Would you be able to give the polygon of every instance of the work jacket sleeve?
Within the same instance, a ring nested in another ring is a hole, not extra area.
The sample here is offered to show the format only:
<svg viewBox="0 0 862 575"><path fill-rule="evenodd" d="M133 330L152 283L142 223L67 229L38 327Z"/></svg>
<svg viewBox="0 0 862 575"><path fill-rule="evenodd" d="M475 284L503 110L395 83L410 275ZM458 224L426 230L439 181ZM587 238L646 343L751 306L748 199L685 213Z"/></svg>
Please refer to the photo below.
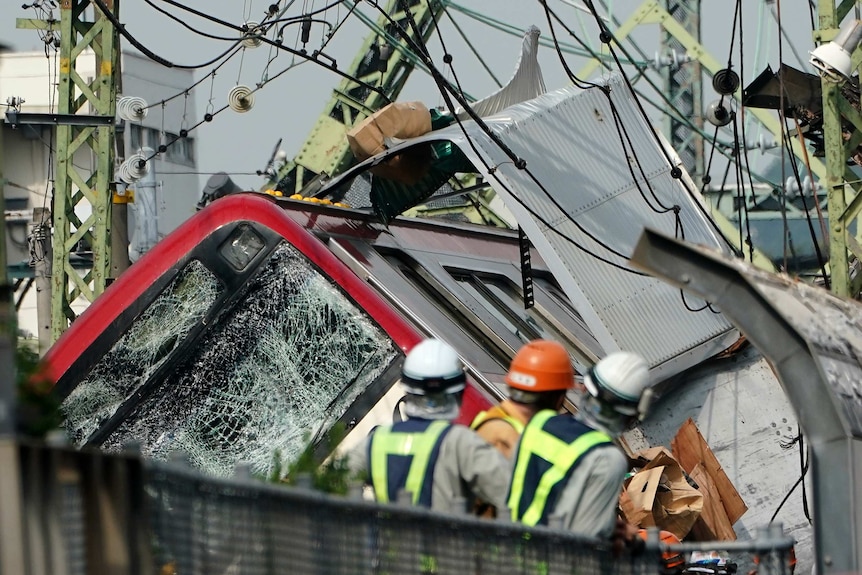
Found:
<svg viewBox="0 0 862 575"><path fill-rule="evenodd" d="M483 423L476 431L477 434L503 454L507 459L511 459L514 455L514 449L518 442L520 435L511 424L502 419L492 419Z"/></svg>
<svg viewBox="0 0 862 575"><path fill-rule="evenodd" d="M612 536L616 520L619 495L627 469L627 460L622 451L614 445L607 445L595 449L584 455L573 472L561 494L553 513L560 516L565 527L570 531L588 536L608 539Z"/></svg>
<svg viewBox="0 0 862 575"><path fill-rule="evenodd" d="M461 478L466 484L473 495L494 506L499 510L506 508L506 499L511 471L510 462L496 449L467 427L455 425L447 436L447 457L455 457Z"/></svg>
<svg viewBox="0 0 862 575"><path fill-rule="evenodd" d="M368 457L368 452L370 439L370 435L361 440L357 445L350 449L347 453L347 463L352 475L362 477L363 481L370 482L370 467Z"/></svg>

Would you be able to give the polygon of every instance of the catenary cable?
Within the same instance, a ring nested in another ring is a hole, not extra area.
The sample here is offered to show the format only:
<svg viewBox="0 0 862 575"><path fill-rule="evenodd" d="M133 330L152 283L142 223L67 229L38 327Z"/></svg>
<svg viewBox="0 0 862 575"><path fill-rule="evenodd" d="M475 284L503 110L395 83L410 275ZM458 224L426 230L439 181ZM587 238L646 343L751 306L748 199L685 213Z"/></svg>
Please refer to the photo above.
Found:
<svg viewBox="0 0 862 575"><path fill-rule="evenodd" d="M511 160L514 165L523 171L550 197L549 193L531 172L527 169L526 162L509 149L507 145L483 122L460 96L459 91L451 86L442 76L430 60L425 63L431 71L446 104L465 136L466 140L486 169L492 175L496 172L496 168L487 164L458 116L454 114L455 108L451 100L450 95L455 97L459 104L482 130ZM550 230L586 254L596 259L621 270L636 275L646 276L646 274L633 270L604 258L582 246L558 230L517 197L499 178L495 178L500 185L511 194L514 199L532 215ZM573 222L584 233L599 245L625 260L628 259L584 229L578 222ZM413 43L412 39L384 12L379 10L386 16L407 42ZM423 54L427 51L417 46L412 47L418 53ZM415 23L408 17L409 24L415 29Z"/></svg>

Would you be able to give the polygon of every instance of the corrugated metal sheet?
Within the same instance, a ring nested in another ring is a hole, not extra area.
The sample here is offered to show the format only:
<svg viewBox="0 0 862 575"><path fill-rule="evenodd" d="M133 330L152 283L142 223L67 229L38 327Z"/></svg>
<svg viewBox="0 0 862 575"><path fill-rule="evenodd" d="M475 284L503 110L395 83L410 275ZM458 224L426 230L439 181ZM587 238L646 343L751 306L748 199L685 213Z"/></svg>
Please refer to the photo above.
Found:
<svg viewBox="0 0 862 575"><path fill-rule="evenodd" d="M642 353L662 378L677 373L724 348L737 334L727 319L697 299L687 296L658 280L613 267L598 257L628 269L626 260L600 245L590 235L624 256L629 256L644 226L673 234L678 224L672 207L679 206L679 222L688 240L723 250L727 247L681 183L670 175L672 167L638 110L630 91L620 79L610 81L610 98L617 113L618 123L608 97L598 89L565 88L516 106L486 120L488 124L517 155L527 161L526 170L519 170L476 124L463 124L482 158L478 158L463 132L455 126L434 134L454 141L486 176L541 253L605 350L630 349Z"/></svg>
<svg viewBox="0 0 862 575"><path fill-rule="evenodd" d="M622 349L634 350L646 356L656 381L673 376L728 347L740 335L718 311L664 283L628 269L627 260L643 228L648 227L673 235L679 224L688 240L728 252L727 245L681 182L670 175L673 167L639 112L632 95L620 78L609 80L610 100L600 89L565 88L516 105L483 120L528 165L520 171L486 133L470 121L412 139L371 158L332 181L329 187L334 189L363 170L401 152L408 147L430 141L449 140L459 147L506 203L606 352ZM674 206L678 206L679 220L674 215ZM598 242L623 255L616 255Z"/></svg>

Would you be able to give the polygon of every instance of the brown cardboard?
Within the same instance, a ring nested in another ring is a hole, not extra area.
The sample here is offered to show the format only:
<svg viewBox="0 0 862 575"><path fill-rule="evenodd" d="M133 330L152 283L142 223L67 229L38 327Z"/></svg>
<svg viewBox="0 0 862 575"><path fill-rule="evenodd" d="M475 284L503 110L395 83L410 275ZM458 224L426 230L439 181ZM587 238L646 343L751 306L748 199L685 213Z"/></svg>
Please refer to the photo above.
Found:
<svg viewBox="0 0 862 575"><path fill-rule="evenodd" d="M702 464L698 463L689 474L692 479L698 485L699 491L704 495L704 503L702 513L693 526L691 532L692 538L699 541L731 541L736 540L736 535L723 507L715 484Z"/></svg>
<svg viewBox="0 0 862 575"><path fill-rule="evenodd" d="M671 444L673 454L684 470L690 474L697 464L701 463L713 482L715 487L714 493L718 495L727 517L732 525L748 510L747 506L734 486L722 468L719 462L709 447L693 420L689 418L680 428Z"/></svg>
<svg viewBox="0 0 862 575"><path fill-rule="evenodd" d="M431 115L427 107L422 102L395 102L386 106L360 122L346 133L350 148L357 160L362 161L386 150L386 138L395 138L404 139L419 136L431 131Z"/></svg>
<svg viewBox="0 0 862 575"><path fill-rule="evenodd" d="M681 539L688 534L703 509L703 495L688 483L679 464L665 447L656 447L638 452L637 459L644 466L629 481L625 489L625 497L621 497L620 504L627 521L640 527L654 526L669 531Z"/></svg>

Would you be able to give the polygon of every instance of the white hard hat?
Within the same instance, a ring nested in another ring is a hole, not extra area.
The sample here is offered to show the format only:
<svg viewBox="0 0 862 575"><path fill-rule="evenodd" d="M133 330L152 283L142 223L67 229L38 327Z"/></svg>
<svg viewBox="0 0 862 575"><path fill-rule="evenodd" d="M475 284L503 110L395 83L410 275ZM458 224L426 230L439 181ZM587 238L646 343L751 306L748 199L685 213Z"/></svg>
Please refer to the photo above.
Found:
<svg viewBox="0 0 862 575"><path fill-rule="evenodd" d="M462 364L456 351L449 345L442 341L435 339L426 339L412 348L407 355L402 368L402 384L407 392L414 395L427 395L445 393L456 393L465 389L466 379Z"/></svg>
<svg viewBox="0 0 862 575"><path fill-rule="evenodd" d="M635 417L642 420L646 415L651 394L649 390L649 369L645 360L638 354L626 351L619 351L609 354L588 370L584 378L584 384L589 394L622 416Z"/></svg>

